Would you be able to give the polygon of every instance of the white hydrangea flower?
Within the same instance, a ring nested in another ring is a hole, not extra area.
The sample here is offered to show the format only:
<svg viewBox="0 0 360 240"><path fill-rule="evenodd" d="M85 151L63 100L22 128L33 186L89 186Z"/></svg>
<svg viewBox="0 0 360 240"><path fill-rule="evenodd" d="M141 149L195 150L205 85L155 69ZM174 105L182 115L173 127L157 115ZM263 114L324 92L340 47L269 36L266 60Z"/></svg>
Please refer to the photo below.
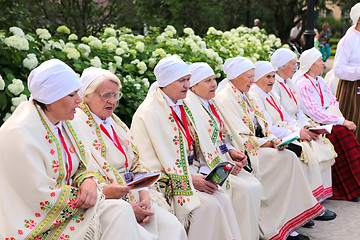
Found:
<svg viewBox="0 0 360 240"><path fill-rule="evenodd" d="M159 56L163 58L166 56L166 52L161 48L159 48L155 50L152 54L154 57Z"/></svg>
<svg viewBox="0 0 360 240"><path fill-rule="evenodd" d="M281 47L281 41L280 40L276 40L275 45L277 48Z"/></svg>
<svg viewBox="0 0 360 240"><path fill-rule="evenodd" d="M128 46L127 42L123 41L120 41L119 46L124 49L127 49L128 47Z"/></svg>
<svg viewBox="0 0 360 240"><path fill-rule="evenodd" d="M141 87L142 86L138 83L135 83L134 85L137 90L139 90Z"/></svg>
<svg viewBox="0 0 360 240"><path fill-rule="evenodd" d="M142 52L144 51L145 46L143 42L139 41L137 41L136 46L137 47L135 47L137 51Z"/></svg>
<svg viewBox="0 0 360 240"><path fill-rule="evenodd" d="M29 69L30 70L34 69L38 65L38 61L35 54L31 53L26 56L28 57L23 60L23 66Z"/></svg>
<svg viewBox="0 0 360 240"><path fill-rule="evenodd" d="M120 48L117 48L115 52L117 55L122 55L124 53L124 49Z"/></svg>
<svg viewBox="0 0 360 240"><path fill-rule="evenodd" d="M18 27L11 27L10 26L9 31L13 33L13 35L20 37L25 37L25 35L22 29Z"/></svg>
<svg viewBox="0 0 360 240"><path fill-rule="evenodd" d="M8 118L10 118L12 114L10 113L6 113L5 117L3 119L4 123Z"/></svg>
<svg viewBox="0 0 360 240"><path fill-rule="evenodd" d="M116 36L116 31L112 28L105 28L104 35L107 36Z"/></svg>
<svg viewBox="0 0 360 240"><path fill-rule="evenodd" d="M139 35L135 36L135 39L138 40L143 40L144 38L144 36L142 35Z"/></svg>
<svg viewBox="0 0 360 240"><path fill-rule="evenodd" d="M99 68L101 68L101 61L99 57L95 56L94 58L90 60L90 64L94 67Z"/></svg>
<svg viewBox="0 0 360 240"><path fill-rule="evenodd" d="M13 78L12 83L8 85L8 90L13 94L16 96L20 94L20 93L24 91L24 86L22 81L18 79Z"/></svg>
<svg viewBox="0 0 360 240"><path fill-rule="evenodd" d="M156 37L156 42L160 44L161 43L167 40L165 38L163 35L158 35L160 36Z"/></svg>
<svg viewBox="0 0 360 240"><path fill-rule="evenodd" d="M284 48L290 49L289 48L291 47L287 44L285 44L281 47Z"/></svg>
<svg viewBox="0 0 360 240"><path fill-rule="evenodd" d="M75 48L75 45L72 43L66 43L65 46L65 48Z"/></svg>
<svg viewBox="0 0 360 240"><path fill-rule="evenodd" d="M260 55L259 57L259 54L255 53L253 54L253 58L257 59L255 60L259 59Z"/></svg>
<svg viewBox="0 0 360 240"><path fill-rule="evenodd" d="M47 29L43 29L40 28L36 29L36 33L39 37L41 39L47 40L51 38L51 35Z"/></svg>
<svg viewBox="0 0 360 240"><path fill-rule="evenodd" d="M122 62L123 58L122 60L122 57L118 56L114 56L114 60L115 60L117 65L121 66Z"/></svg>
<svg viewBox="0 0 360 240"><path fill-rule="evenodd" d="M190 47L192 51L192 52L196 53L196 52L200 51L200 49L198 45L194 43L191 43Z"/></svg>
<svg viewBox="0 0 360 240"><path fill-rule="evenodd" d="M15 48L19 50L25 50L25 51L29 50L29 44L27 39L23 37L20 37L16 35L5 38L4 42L7 46Z"/></svg>
<svg viewBox="0 0 360 240"><path fill-rule="evenodd" d="M82 43L80 45L79 43L78 49L82 55L82 56L86 58L88 57L90 52L91 52L91 48L87 45Z"/></svg>
<svg viewBox="0 0 360 240"><path fill-rule="evenodd" d="M145 63L145 62L142 61L137 64L137 68L139 69L139 74L144 74L147 69L147 67Z"/></svg>
<svg viewBox="0 0 360 240"><path fill-rule="evenodd" d="M125 78L127 82L133 82L136 80L134 79L129 75L125 75L127 76Z"/></svg>
<svg viewBox="0 0 360 240"><path fill-rule="evenodd" d="M119 42L115 37L108 37L110 38L106 39L106 42L111 43L116 46L118 46Z"/></svg>
<svg viewBox="0 0 360 240"><path fill-rule="evenodd" d="M67 27L63 25L64 26L59 26L56 31L58 32L67 33L65 34L70 34L70 29Z"/></svg>
<svg viewBox="0 0 360 240"><path fill-rule="evenodd" d="M78 40L78 36L75 34L70 34L68 38L69 41L73 41L71 40L75 41Z"/></svg>
<svg viewBox="0 0 360 240"><path fill-rule="evenodd" d="M150 68L154 68L155 64L156 66L157 60L156 59L151 57L150 59L149 57L149 64L148 64Z"/></svg>
<svg viewBox="0 0 360 240"><path fill-rule="evenodd" d="M212 34L216 35L216 31L218 31L213 27L209 27L208 32L207 30L207 35L211 35Z"/></svg>
<svg viewBox="0 0 360 240"><path fill-rule="evenodd" d="M55 48L62 50L63 49L63 45L62 47L61 43L57 42L53 42L51 45L53 49L57 49Z"/></svg>
<svg viewBox="0 0 360 240"><path fill-rule="evenodd" d="M178 32L176 30L173 26L169 25L165 28L164 32L168 32L168 31L172 33L174 35Z"/></svg>
<svg viewBox="0 0 360 240"><path fill-rule="evenodd" d="M102 47L108 50L108 52L112 52L116 49L116 45L112 44L114 43L109 42L105 42L105 44L104 42L102 46L104 46Z"/></svg>
<svg viewBox="0 0 360 240"><path fill-rule="evenodd" d="M148 78L144 78L143 77L142 82L146 88L149 88L150 83L149 82Z"/></svg>
<svg viewBox="0 0 360 240"><path fill-rule="evenodd" d="M184 28L184 30L183 30L185 34L192 35L196 34L195 33L193 29L191 28Z"/></svg>
<svg viewBox="0 0 360 240"><path fill-rule="evenodd" d="M79 52L74 48L64 48L62 51L66 53L67 53L67 57L68 59L72 59L76 60L77 59L81 56Z"/></svg>
<svg viewBox="0 0 360 240"><path fill-rule="evenodd" d="M4 90L5 88L5 82L0 74L0 90Z"/></svg>
<svg viewBox="0 0 360 240"><path fill-rule="evenodd" d="M223 37L229 39L232 37L232 33L228 31L226 31L225 33L224 31Z"/></svg>
<svg viewBox="0 0 360 240"><path fill-rule="evenodd" d="M81 41L85 43L89 43L91 40L87 37L85 36L81 38Z"/></svg>
<svg viewBox="0 0 360 240"><path fill-rule="evenodd" d="M217 35L221 36L223 33L221 30L217 30L216 32L216 36Z"/></svg>
<svg viewBox="0 0 360 240"><path fill-rule="evenodd" d="M221 77L221 73L217 73L216 76L216 78L220 78Z"/></svg>
<svg viewBox="0 0 360 240"><path fill-rule="evenodd" d="M134 59L136 60L131 61L131 64L134 65L138 64L140 61L139 59Z"/></svg>
<svg viewBox="0 0 360 240"><path fill-rule="evenodd" d="M254 57L253 56L250 60L254 63L258 60Z"/></svg>
<svg viewBox="0 0 360 240"><path fill-rule="evenodd" d="M117 68L116 67L111 61L109 64L109 66L108 70L113 73L115 74Z"/></svg>
<svg viewBox="0 0 360 240"><path fill-rule="evenodd" d="M276 36L274 34L270 34L268 37L270 41L271 40L272 42L276 41Z"/></svg>
<svg viewBox="0 0 360 240"><path fill-rule="evenodd" d="M91 40L88 44L89 46L100 49L102 46L102 44L100 40L98 39L95 39Z"/></svg>
<svg viewBox="0 0 360 240"><path fill-rule="evenodd" d="M223 46L221 46L220 51L226 53L229 51Z"/></svg>
<svg viewBox="0 0 360 240"><path fill-rule="evenodd" d="M136 57L137 52L136 51L135 49L131 49L130 48L129 53L135 57Z"/></svg>
<svg viewBox="0 0 360 240"><path fill-rule="evenodd" d="M259 33L260 32L260 28L256 26L252 28L252 32Z"/></svg>
<svg viewBox="0 0 360 240"><path fill-rule="evenodd" d="M20 106L20 103L28 100L26 95L25 94L21 94L19 97L15 97L11 99L12 103L12 105L16 108L19 104Z"/></svg>

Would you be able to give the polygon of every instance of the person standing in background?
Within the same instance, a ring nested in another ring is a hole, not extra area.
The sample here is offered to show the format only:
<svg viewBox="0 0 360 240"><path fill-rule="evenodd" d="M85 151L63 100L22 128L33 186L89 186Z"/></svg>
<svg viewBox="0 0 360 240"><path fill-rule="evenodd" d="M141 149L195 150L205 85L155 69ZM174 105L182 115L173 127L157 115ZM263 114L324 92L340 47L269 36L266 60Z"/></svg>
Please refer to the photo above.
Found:
<svg viewBox="0 0 360 240"><path fill-rule="evenodd" d="M329 39L330 41L330 32L329 25L328 23L324 23L322 29L321 33L320 31L319 42L319 49L322 55L322 58L325 63L327 60L331 55L331 51L330 44Z"/></svg>
<svg viewBox="0 0 360 240"><path fill-rule="evenodd" d="M353 22L353 26L347 31L346 35L342 38L338 44L334 62L334 71L336 76L340 79L336 96L339 102L339 107L345 118L353 122L359 127L360 121L359 107L360 105L360 18L360 3L356 3L351 9L350 16ZM358 128L353 132L358 142L360 142L360 135Z"/></svg>

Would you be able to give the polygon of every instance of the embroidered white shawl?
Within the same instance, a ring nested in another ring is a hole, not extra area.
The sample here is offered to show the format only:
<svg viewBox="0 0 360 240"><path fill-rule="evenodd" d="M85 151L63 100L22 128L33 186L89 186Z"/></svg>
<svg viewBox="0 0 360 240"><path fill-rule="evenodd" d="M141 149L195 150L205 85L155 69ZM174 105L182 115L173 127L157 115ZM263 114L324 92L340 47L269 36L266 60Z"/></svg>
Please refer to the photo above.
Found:
<svg viewBox="0 0 360 240"><path fill-rule="evenodd" d="M32 100L21 104L0 129L0 150L1 154L0 169L0 186L2 193L0 197L0 235L2 239L85 239L88 229L93 223L97 205L87 210L75 208L73 204L76 199L78 191L77 187L87 176L99 176L85 168L91 164L87 160L91 160L81 141L74 130L70 122L66 121L63 125L80 161L80 165L74 177L74 186L62 185L65 170L63 157L59 142L50 128L51 124L42 110L34 105ZM101 196L100 191L97 196Z"/></svg>

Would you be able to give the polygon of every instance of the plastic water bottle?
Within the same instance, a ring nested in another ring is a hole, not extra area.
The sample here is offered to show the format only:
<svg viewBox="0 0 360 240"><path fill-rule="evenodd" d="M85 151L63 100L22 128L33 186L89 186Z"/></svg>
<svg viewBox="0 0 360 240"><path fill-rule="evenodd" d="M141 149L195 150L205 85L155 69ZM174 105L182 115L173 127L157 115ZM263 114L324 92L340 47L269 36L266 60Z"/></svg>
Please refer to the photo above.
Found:
<svg viewBox="0 0 360 240"><path fill-rule="evenodd" d="M228 173L231 169L231 165L229 164L227 164L223 167L218 168L212 176L212 181L217 184L219 184L227 177L229 173Z"/></svg>

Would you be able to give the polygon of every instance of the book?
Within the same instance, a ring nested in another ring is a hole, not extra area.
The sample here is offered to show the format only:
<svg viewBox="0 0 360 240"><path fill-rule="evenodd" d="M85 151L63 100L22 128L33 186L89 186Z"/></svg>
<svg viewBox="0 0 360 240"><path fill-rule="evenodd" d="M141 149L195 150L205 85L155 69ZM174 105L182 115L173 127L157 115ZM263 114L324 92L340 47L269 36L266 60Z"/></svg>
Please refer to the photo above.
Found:
<svg viewBox="0 0 360 240"><path fill-rule="evenodd" d="M295 131L297 132L294 132L287 136L282 139L282 143L278 144L277 147L281 147L282 146L287 145L300 138L299 131Z"/></svg>
<svg viewBox="0 0 360 240"><path fill-rule="evenodd" d="M212 169L212 171L205 177L205 181L206 180L213 183L213 184L222 186L230 174L232 170L235 166L235 164L231 162L227 161L219 163Z"/></svg>
<svg viewBox="0 0 360 240"><path fill-rule="evenodd" d="M315 133L320 134L330 134L332 130L333 125L322 125L324 126L320 126L309 128L309 130Z"/></svg>
<svg viewBox="0 0 360 240"><path fill-rule="evenodd" d="M146 174L139 174L139 176L135 175L134 180L126 184L127 185L134 185L133 189L137 189L151 186L158 181L160 177L160 173L150 173Z"/></svg>

